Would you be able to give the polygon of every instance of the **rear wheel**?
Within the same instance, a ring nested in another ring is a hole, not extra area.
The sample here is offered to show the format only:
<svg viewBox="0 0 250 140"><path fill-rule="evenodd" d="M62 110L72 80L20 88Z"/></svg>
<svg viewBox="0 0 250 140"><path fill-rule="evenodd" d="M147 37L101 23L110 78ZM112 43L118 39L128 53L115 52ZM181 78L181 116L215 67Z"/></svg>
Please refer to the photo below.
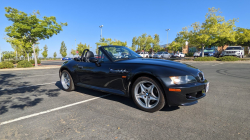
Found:
<svg viewBox="0 0 250 140"><path fill-rule="evenodd" d="M75 86L74 85L73 80L70 74L67 70L63 70L60 78L62 86L65 91L70 91L75 90Z"/></svg>
<svg viewBox="0 0 250 140"><path fill-rule="evenodd" d="M157 111L161 109L165 106L165 99L164 97L162 88L161 88L159 83L155 80L151 78L147 77L139 77L134 83L132 89L132 97L136 105L141 109L148 112L153 112Z"/></svg>

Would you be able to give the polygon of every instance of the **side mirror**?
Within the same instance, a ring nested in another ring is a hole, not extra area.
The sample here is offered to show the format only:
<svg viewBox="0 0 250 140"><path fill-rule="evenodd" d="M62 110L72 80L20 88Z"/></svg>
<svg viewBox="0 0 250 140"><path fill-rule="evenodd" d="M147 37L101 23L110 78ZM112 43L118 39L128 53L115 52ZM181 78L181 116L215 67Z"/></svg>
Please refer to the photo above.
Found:
<svg viewBox="0 0 250 140"><path fill-rule="evenodd" d="M92 58L89 58L89 61L93 63L97 63L98 61L98 59L94 57L90 57Z"/></svg>
<svg viewBox="0 0 250 140"><path fill-rule="evenodd" d="M74 58L75 61L80 61L82 59L78 58Z"/></svg>

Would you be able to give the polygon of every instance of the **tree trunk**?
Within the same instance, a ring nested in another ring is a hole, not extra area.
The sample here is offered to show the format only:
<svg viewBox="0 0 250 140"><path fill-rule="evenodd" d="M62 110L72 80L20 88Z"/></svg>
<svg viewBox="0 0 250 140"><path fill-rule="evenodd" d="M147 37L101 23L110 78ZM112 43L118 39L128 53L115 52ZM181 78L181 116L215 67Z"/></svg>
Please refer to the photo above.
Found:
<svg viewBox="0 0 250 140"><path fill-rule="evenodd" d="M34 56L35 60L34 59L35 63L35 67L38 67L37 62L36 54L34 46L35 44L34 43L32 44ZM30 41L31 43L31 40Z"/></svg>
<svg viewBox="0 0 250 140"><path fill-rule="evenodd" d="M29 60L29 53L27 54L28 56L28 62Z"/></svg>
<svg viewBox="0 0 250 140"><path fill-rule="evenodd" d="M202 57L204 57L204 45L202 43L202 51L201 54L202 52Z"/></svg>

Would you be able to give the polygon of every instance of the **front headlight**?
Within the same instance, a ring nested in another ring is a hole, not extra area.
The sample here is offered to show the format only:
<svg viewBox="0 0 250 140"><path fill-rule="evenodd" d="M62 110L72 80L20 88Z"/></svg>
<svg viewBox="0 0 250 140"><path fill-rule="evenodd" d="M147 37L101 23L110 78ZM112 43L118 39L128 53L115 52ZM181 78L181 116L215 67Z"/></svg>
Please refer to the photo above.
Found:
<svg viewBox="0 0 250 140"><path fill-rule="evenodd" d="M197 82L197 80L195 79L196 78L190 75L185 75L187 76L172 76L168 77L171 79L171 84L184 84Z"/></svg>

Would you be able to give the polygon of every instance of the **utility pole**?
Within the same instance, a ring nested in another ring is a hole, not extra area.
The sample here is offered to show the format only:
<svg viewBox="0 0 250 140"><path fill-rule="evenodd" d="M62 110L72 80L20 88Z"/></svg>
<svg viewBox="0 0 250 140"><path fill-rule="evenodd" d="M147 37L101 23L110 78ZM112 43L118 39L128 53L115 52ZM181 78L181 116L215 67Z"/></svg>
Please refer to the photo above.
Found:
<svg viewBox="0 0 250 140"><path fill-rule="evenodd" d="M102 38L102 30L103 25L98 26L101 28L101 30L100 41Z"/></svg>
<svg viewBox="0 0 250 140"><path fill-rule="evenodd" d="M167 46L165 47L168 47L168 31L171 29L166 29L167 33Z"/></svg>

